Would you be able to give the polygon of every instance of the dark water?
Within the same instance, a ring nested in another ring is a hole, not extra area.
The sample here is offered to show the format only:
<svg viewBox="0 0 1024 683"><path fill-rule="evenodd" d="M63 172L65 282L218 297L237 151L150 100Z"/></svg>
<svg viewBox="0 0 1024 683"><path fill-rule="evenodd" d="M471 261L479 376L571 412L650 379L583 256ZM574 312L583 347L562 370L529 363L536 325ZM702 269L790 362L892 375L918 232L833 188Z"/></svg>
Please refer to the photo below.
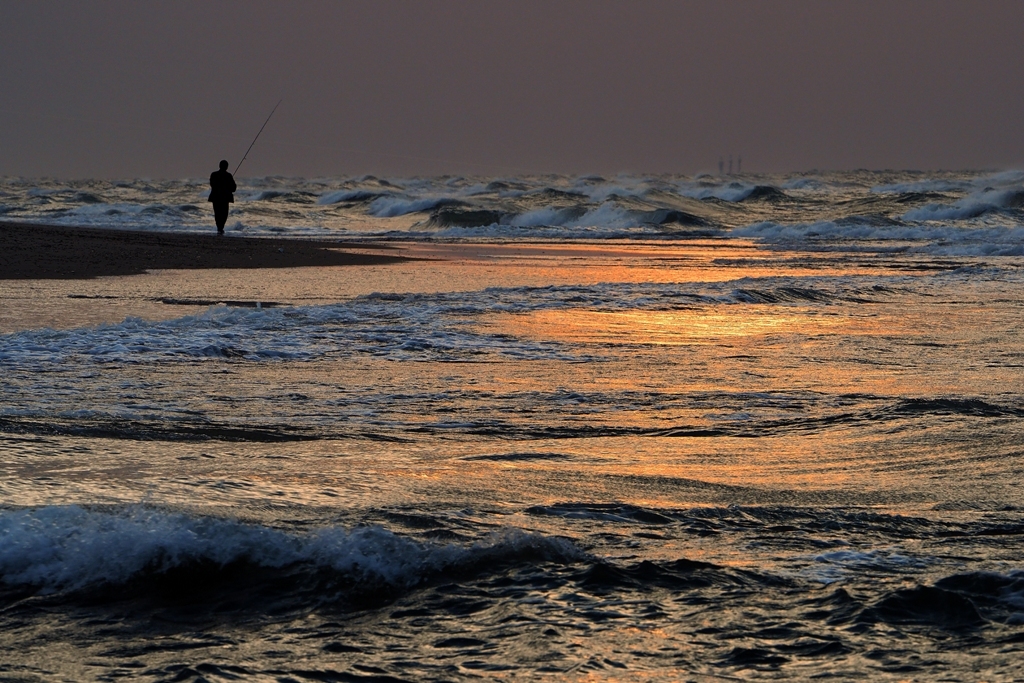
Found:
<svg viewBox="0 0 1024 683"><path fill-rule="evenodd" d="M9 333L0 337L0 680L114 680L435 681L473 679L719 680L725 679L1019 680L1024 621L1022 472L1024 468L1024 307L1019 174L859 174L739 179L430 179L413 181L261 181L241 213L244 231L270 231L272 223L248 224L257 207L279 220L283 201L302 206L283 229L356 233L439 241L407 248L450 259L376 268L160 274L74 283L4 283ZM161 205L188 183L63 186L7 180L5 202L27 215L30 200L88 192L96 201L60 199L66 217L113 205L111 194L149 192ZM213 285L227 301L280 306L206 306ZM66 324L24 322L56 311L67 311ZM381 213L401 201L421 207L403 215Z"/></svg>

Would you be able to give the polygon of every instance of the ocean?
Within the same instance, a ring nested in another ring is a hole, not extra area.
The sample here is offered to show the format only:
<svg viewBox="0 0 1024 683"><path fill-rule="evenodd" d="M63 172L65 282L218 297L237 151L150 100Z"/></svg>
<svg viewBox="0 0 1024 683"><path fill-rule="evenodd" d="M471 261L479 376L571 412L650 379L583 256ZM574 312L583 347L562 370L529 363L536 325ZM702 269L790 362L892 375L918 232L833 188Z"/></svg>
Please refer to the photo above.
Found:
<svg viewBox="0 0 1024 683"><path fill-rule="evenodd" d="M241 179L226 236L316 237L382 245L420 260L377 266L280 270L189 270L73 281L2 281L0 299L0 681L116 680L182 681L733 680L1019 680L1024 677L1024 332L1024 172L856 172L771 175ZM0 178L1 220L161 231L213 232L205 180L68 181Z"/></svg>

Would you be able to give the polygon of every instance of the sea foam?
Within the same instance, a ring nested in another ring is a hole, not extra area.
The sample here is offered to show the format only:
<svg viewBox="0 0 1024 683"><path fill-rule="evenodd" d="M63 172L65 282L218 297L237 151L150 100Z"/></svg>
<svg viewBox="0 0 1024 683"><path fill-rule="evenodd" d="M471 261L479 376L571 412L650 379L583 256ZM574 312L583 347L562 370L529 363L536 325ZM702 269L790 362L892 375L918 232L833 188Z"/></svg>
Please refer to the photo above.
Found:
<svg viewBox="0 0 1024 683"><path fill-rule="evenodd" d="M95 584L122 584L145 573L164 572L193 563L204 562L222 566L242 561L266 568L306 565L347 575L357 581L383 582L398 587L411 587L443 571L466 570L478 565L514 562L517 558L570 562L585 558L585 554L567 541L512 529L501 530L468 545L422 543L376 526L359 527L351 530L331 525L303 534L215 517L198 517L140 506L114 511L98 511L75 506L51 506L0 512L0 581L9 585L25 585L48 591L81 589Z"/></svg>

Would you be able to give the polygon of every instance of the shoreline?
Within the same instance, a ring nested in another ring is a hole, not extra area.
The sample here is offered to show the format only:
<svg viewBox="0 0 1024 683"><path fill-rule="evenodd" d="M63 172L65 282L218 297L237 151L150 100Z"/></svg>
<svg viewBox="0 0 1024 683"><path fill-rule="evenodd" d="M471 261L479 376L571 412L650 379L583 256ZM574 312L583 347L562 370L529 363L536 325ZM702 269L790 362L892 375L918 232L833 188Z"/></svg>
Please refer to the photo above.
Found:
<svg viewBox="0 0 1024 683"><path fill-rule="evenodd" d="M417 260L411 257L378 253L391 247L382 244L265 237L239 237L210 234L155 232L116 229L75 227L43 224L0 222L0 280L74 280L110 276L138 275L153 270L189 269L243 269L373 265L379 265ZM363 248L377 253L359 253Z"/></svg>
<svg viewBox="0 0 1024 683"><path fill-rule="evenodd" d="M157 270L270 269L345 266L375 266L419 261L500 260L519 258L573 259L601 255L606 257L647 255L654 259L677 258L682 254L691 255L696 249L753 253L759 246L744 240L697 239L673 243L587 241L549 242L542 241L492 242L488 240L450 243L358 241L307 237L220 236L214 233L161 232L0 221L0 280L87 280L99 277L140 275Z"/></svg>

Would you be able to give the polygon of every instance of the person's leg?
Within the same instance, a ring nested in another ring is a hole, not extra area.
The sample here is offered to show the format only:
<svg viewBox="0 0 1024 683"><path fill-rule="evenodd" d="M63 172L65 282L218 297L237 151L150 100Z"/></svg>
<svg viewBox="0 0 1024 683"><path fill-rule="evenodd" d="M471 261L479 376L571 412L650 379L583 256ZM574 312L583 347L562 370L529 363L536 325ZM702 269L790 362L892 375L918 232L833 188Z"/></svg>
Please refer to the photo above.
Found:
<svg viewBox="0 0 1024 683"><path fill-rule="evenodd" d="M229 203L225 202L214 202L215 219L217 227L218 233L223 233L229 210Z"/></svg>

